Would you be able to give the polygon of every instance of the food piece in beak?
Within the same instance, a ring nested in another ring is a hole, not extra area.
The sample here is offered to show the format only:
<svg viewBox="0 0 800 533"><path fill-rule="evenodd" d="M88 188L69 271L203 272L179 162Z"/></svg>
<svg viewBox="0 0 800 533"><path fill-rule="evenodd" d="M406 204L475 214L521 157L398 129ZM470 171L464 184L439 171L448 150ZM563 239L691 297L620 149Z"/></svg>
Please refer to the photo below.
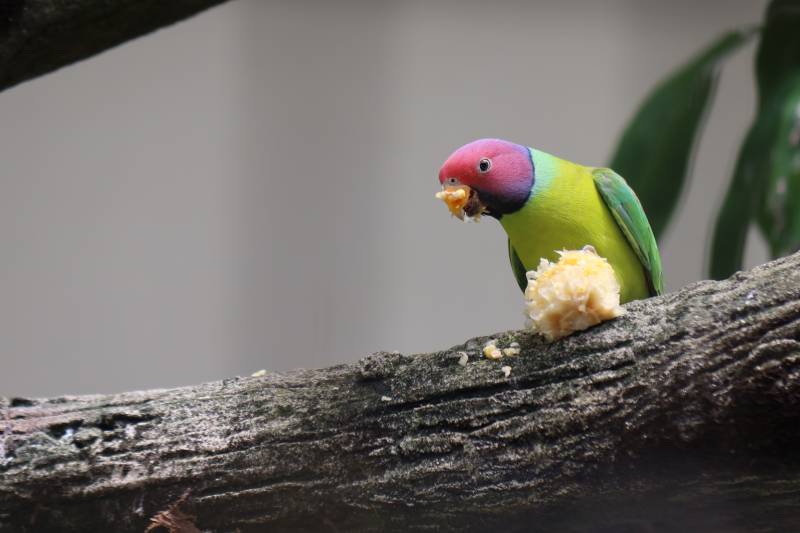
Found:
<svg viewBox="0 0 800 533"><path fill-rule="evenodd" d="M476 192L466 185L459 185L457 186L446 186L440 191L436 193L436 198L444 201L452 215L463 221L465 215L472 218L477 221L486 209L480 201Z"/></svg>
<svg viewBox="0 0 800 533"><path fill-rule="evenodd" d="M436 193L436 198L444 201L452 215L462 220L464 219L464 207L468 202L469 197L471 190L468 186L449 186Z"/></svg>

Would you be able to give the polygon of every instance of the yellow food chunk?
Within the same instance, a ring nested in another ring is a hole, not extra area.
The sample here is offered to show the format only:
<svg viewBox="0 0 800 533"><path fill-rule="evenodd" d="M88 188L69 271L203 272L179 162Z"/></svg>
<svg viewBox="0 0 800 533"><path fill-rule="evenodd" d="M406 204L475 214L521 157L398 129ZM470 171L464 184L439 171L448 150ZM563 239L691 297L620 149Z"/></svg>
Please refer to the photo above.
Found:
<svg viewBox="0 0 800 533"><path fill-rule="evenodd" d="M521 349L513 347L507 347L509 348L504 348L502 351L504 356L515 356L519 355Z"/></svg>
<svg viewBox="0 0 800 533"><path fill-rule="evenodd" d="M436 193L436 198L444 201L452 215L460 219L464 219L464 208L469 200L469 194L468 189L464 186L460 187L449 187Z"/></svg>
<svg viewBox="0 0 800 533"><path fill-rule="evenodd" d="M491 343L486 344L483 349L483 353L486 358L495 360L503 357L501 350L497 348L493 342L489 342Z"/></svg>
<svg viewBox="0 0 800 533"><path fill-rule="evenodd" d="M551 341L624 314L624 310L620 305L620 287L612 268L605 258L599 257L592 246L586 246L583 250L559 251L560 258L555 264L542 258L536 271L528 271L528 285L525 292L526 308L526 315L530 320L530 326Z"/></svg>

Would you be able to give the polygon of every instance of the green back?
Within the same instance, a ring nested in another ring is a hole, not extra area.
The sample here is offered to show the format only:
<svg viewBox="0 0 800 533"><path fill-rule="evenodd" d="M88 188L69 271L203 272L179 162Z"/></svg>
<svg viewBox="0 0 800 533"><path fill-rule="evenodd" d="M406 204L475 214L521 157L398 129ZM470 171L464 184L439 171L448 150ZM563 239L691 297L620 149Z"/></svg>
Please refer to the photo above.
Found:
<svg viewBox="0 0 800 533"><path fill-rule="evenodd" d="M644 268L651 295L659 295L663 293L663 271L655 237L642 207L636 195L623 178L610 169L604 168L597 168L592 172L595 183L600 194L615 220L642 264Z"/></svg>

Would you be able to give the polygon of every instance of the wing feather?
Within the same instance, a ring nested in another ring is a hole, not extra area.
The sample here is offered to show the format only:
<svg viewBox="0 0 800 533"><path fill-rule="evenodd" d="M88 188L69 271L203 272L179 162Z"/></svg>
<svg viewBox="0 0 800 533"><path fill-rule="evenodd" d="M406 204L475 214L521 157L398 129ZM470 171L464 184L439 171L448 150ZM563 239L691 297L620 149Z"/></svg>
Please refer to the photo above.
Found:
<svg viewBox="0 0 800 533"><path fill-rule="evenodd" d="M510 239L508 241L508 252L512 270L516 280L520 288L524 293L527 287L527 278L526 274L527 270L514 249L511 244Z"/></svg>
<svg viewBox="0 0 800 533"><path fill-rule="evenodd" d="M598 168L593 170L594 181L601 196L624 235L644 267L651 295L658 295L663 293L663 274L661 261L655 237L640 202L634 192L623 178L610 169L604 168Z"/></svg>

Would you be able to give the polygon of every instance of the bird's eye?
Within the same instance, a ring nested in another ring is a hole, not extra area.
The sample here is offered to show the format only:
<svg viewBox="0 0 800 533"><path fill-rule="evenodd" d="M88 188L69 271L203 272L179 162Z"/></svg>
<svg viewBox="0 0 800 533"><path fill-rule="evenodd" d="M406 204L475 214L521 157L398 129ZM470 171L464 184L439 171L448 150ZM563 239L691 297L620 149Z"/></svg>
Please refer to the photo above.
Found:
<svg viewBox="0 0 800 533"><path fill-rule="evenodd" d="M482 173L484 173L488 172L491 167L491 160L487 158L484 158L479 161L478 168L478 170Z"/></svg>
<svg viewBox="0 0 800 533"><path fill-rule="evenodd" d="M450 186L455 186L459 185L459 182L457 178L453 177L450 177L446 179L446 184Z"/></svg>

